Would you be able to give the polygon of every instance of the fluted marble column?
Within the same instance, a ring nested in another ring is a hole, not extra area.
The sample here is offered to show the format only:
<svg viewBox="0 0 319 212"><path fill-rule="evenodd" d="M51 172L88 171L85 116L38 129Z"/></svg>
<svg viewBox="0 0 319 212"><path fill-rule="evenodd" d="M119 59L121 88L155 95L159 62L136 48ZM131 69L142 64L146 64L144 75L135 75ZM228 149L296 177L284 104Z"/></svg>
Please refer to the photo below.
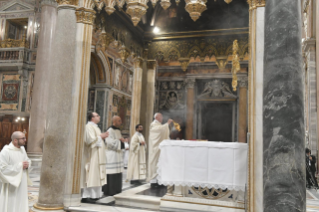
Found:
<svg viewBox="0 0 319 212"><path fill-rule="evenodd" d="M32 104L30 116L30 124L27 150L29 157L33 158L36 155L42 155L43 147L44 135L47 112L48 106L49 88L51 68L50 62L54 62L52 61L53 53L52 48L55 29L57 17L57 4L55 0L42 0L41 3L41 20L40 24L41 28L39 36L35 74L33 89L32 94Z"/></svg>
<svg viewBox="0 0 319 212"><path fill-rule="evenodd" d="M187 108L186 127L186 139L188 140L193 139L193 135L194 111L195 102L194 97L195 93L194 91L195 83L195 79L187 79L185 80L185 84L187 91Z"/></svg>
<svg viewBox="0 0 319 212"><path fill-rule="evenodd" d="M238 142L242 143L246 143L247 141L247 98L247 97L248 77L243 77L239 79L239 111L238 130Z"/></svg>
<svg viewBox="0 0 319 212"><path fill-rule="evenodd" d="M267 0L265 14L265 42L264 63L263 118L263 155L264 161L263 168L264 197L263 212L269 212L278 211L282 212L301 211L306 212L305 162L304 123L304 94L301 45L301 7L300 0Z"/></svg>
<svg viewBox="0 0 319 212"><path fill-rule="evenodd" d="M93 10L85 8L76 8L77 0L69 0L67 1L59 1L56 31L53 44L53 59L52 74L50 79L51 85L49 93L48 113L47 118L44 142L39 199L32 209L34 211L61 210L65 207L72 206L76 206L80 204L80 187L82 151L84 131L86 118L90 55L91 42L92 36L92 27L95 14Z"/></svg>
<svg viewBox="0 0 319 212"><path fill-rule="evenodd" d="M143 66L143 59L141 58L136 58L134 62L134 69L133 84L132 101L131 116L130 131L130 135L133 136L136 130L135 131L135 126L140 123L140 116L141 104L142 90L142 86Z"/></svg>

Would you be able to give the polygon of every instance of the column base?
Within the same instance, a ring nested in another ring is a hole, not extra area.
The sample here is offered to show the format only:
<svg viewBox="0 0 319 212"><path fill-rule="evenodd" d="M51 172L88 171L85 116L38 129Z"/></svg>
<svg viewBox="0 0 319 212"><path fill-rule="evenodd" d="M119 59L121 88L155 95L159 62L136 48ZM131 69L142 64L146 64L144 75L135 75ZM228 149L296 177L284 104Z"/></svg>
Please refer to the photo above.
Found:
<svg viewBox="0 0 319 212"><path fill-rule="evenodd" d="M42 207L37 205L37 203L35 203L31 209L30 208L29 212L41 212L45 211L56 212L64 212L64 207L48 208Z"/></svg>
<svg viewBox="0 0 319 212"><path fill-rule="evenodd" d="M27 153L28 156L31 161L31 173L34 174L39 174L39 176L41 172L42 160L42 154L36 153Z"/></svg>

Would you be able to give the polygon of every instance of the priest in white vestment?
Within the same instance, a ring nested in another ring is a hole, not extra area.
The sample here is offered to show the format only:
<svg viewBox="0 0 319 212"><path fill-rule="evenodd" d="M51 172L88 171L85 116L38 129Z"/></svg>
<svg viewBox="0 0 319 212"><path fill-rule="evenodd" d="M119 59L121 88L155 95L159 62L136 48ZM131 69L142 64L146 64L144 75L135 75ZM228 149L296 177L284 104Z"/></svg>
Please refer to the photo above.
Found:
<svg viewBox="0 0 319 212"><path fill-rule="evenodd" d="M85 128L84 145L83 159L82 168L82 202L90 203L95 201L103 196L102 187L103 185L107 184L106 177L106 171L105 166L106 166L105 143L105 139L108 135L108 132L101 133L101 131L97 124L100 122L100 115L94 112L90 112L88 115L88 122Z"/></svg>
<svg viewBox="0 0 319 212"><path fill-rule="evenodd" d="M162 141L166 139L169 139L169 126L173 121L172 119L168 119L167 123L166 123L162 125L163 117L161 113L156 113L154 116L154 120L151 124L150 126L149 143L149 151L148 172L148 179L152 185L157 185L157 165L159 160L160 152L159 146Z"/></svg>
<svg viewBox="0 0 319 212"><path fill-rule="evenodd" d="M25 150L24 146L26 143L26 138L24 133L19 131L15 131L11 137L12 141L9 145L5 145L0 154L0 182L1 186L0 201L0 212L29 212L28 199L28 185L32 185L28 172L28 168L31 167L31 161L28 157Z"/></svg>
<svg viewBox="0 0 319 212"><path fill-rule="evenodd" d="M146 146L145 139L142 133L143 131L143 126L139 123L136 127L136 131L132 138L131 137L128 165L127 178L125 178L129 181L130 180L132 184L137 184L141 183L140 181L146 180Z"/></svg>
<svg viewBox="0 0 319 212"><path fill-rule="evenodd" d="M113 125L106 131L110 134L106 139L107 146L106 149L106 153L107 161L106 166L107 180L108 184L103 187L104 194L108 196L112 196L122 192L122 183L123 161L123 153L122 151L125 147L124 142L125 144L125 139L123 138L120 129L121 124L122 126L122 119L118 116L113 116L112 121Z"/></svg>

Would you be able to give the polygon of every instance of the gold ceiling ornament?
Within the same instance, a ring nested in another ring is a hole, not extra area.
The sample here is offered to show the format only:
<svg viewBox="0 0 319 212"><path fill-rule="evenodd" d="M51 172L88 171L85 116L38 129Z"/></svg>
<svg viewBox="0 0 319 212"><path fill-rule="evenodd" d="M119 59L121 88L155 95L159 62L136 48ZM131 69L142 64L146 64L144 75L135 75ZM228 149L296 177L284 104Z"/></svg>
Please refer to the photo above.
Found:
<svg viewBox="0 0 319 212"><path fill-rule="evenodd" d="M128 0L127 3L127 8L126 13L130 15L134 26L137 26L142 16L146 14L148 8L146 0Z"/></svg>
<svg viewBox="0 0 319 212"><path fill-rule="evenodd" d="M232 2L232 0L231 0L223 0L228 4Z"/></svg>
<svg viewBox="0 0 319 212"><path fill-rule="evenodd" d="M150 2L151 2L153 7L155 8L156 4L157 4L158 0L150 0Z"/></svg>
<svg viewBox="0 0 319 212"><path fill-rule="evenodd" d="M72 5L77 6L78 4L78 0L57 0L55 1L59 4L57 5Z"/></svg>
<svg viewBox="0 0 319 212"><path fill-rule="evenodd" d="M190 14L190 16L194 22L195 21L199 19L198 18L202 15L200 14L207 9L206 4L207 0L185 0L186 4L185 8L188 13Z"/></svg>
<svg viewBox="0 0 319 212"><path fill-rule="evenodd" d="M170 0L161 0L160 5L161 3L162 8L165 10L171 6L171 4Z"/></svg>
<svg viewBox="0 0 319 212"><path fill-rule="evenodd" d="M226 66L228 63L227 56L218 56L220 57L216 57L216 63L218 67L220 70L224 70Z"/></svg>
<svg viewBox="0 0 319 212"><path fill-rule="evenodd" d="M177 7L179 5L180 1L181 0L175 0Z"/></svg>
<svg viewBox="0 0 319 212"><path fill-rule="evenodd" d="M185 73L189 64L190 59L188 58L180 58L179 61L181 65L182 70L183 70Z"/></svg>
<svg viewBox="0 0 319 212"><path fill-rule="evenodd" d="M232 71L231 69L232 75L232 83L233 91L236 91L237 89L237 83L238 85L237 78L237 72L241 71L240 70L240 65L238 53L238 49L239 49L238 45L238 41L236 40L235 39L233 43L233 47L232 64Z"/></svg>
<svg viewBox="0 0 319 212"><path fill-rule="evenodd" d="M130 52L128 48L123 45L119 48L119 51L120 57L123 63L125 63L125 62L130 55Z"/></svg>
<svg viewBox="0 0 319 212"><path fill-rule="evenodd" d="M82 23L92 25L94 24L94 20L96 16L95 17L96 12L93 10L88 9L81 7L83 8L79 8L75 10L77 11L75 12L77 20L77 23Z"/></svg>

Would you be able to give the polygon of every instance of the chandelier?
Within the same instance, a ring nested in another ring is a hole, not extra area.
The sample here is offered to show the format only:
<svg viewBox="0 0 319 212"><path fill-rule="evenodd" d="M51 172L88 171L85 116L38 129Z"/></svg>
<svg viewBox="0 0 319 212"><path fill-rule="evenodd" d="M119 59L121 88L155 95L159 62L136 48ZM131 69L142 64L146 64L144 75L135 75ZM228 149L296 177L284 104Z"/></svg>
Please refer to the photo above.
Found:
<svg viewBox="0 0 319 212"><path fill-rule="evenodd" d="M154 8L159 0L127 0L126 1L122 0L93 0L96 6L99 11L105 6L105 10L110 16L115 10L115 6L122 8L126 2L126 12L126 13L130 15L134 26L137 26L143 15L145 15L148 8L147 3L150 1ZM207 0L185 0L186 5L185 9L190 15L193 21L198 20L201 15L207 8L206 6ZM164 10L165 10L171 6L171 0L160 0L160 4ZM233 0L223 0L228 4ZM180 0L175 0L177 6L179 4Z"/></svg>

